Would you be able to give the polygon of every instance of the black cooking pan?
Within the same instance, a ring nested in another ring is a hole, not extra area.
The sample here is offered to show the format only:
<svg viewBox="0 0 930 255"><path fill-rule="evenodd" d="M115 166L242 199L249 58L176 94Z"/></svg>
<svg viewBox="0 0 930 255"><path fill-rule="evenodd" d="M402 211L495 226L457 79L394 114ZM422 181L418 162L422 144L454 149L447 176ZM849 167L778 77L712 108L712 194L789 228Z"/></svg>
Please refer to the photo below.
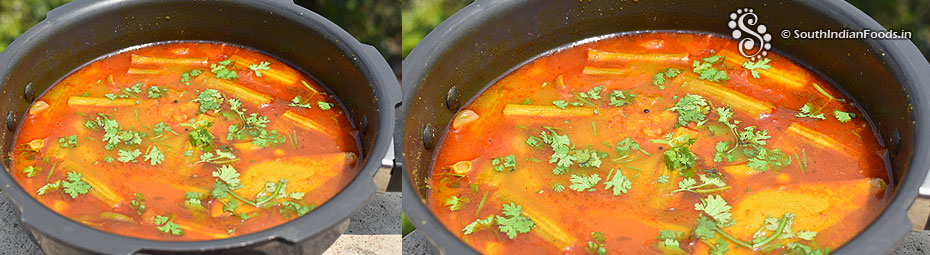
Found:
<svg viewBox="0 0 930 255"><path fill-rule="evenodd" d="M6 118L6 128L0 129L0 152L4 155L11 153L15 129L30 103L58 80L76 68L100 56L132 46L156 42L182 40L201 40L231 43L253 48L287 62L313 75L345 105L355 127L359 130L361 157L360 169L355 179L333 198L305 216L263 231L221 240L185 242L154 241L120 236L88 227L65 218L45 207L20 187L8 173L9 159L5 157L0 175L2 189L19 209L16 213L43 250L51 254L77 254L92 253L115 254L156 253L295 254L322 253L346 230L350 216L365 204L376 188L373 178L382 164L382 157L389 151L394 117L394 107L399 98L398 83L387 63L374 47L363 45L342 29L324 18L290 2L282 0L273 1L107 0L80 0L50 11L46 19L22 35L0 54L0 114Z"/></svg>
<svg viewBox="0 0 930 255"><path fill-rule="evenodd" d="M698 31L729 35L733 32L728 25L730 14L741 8L752 8L774 37L771 41L773 50L792 57L831 78L847 95L858 103L874 124L883 143L890 150L892 199L886 209L868 228L835 252L839 254L880 254L891 250L910 229L923 229L930 214L930 203L918 196L918 188L930 195L930 181L925 181L930 163L930 65L909 40L801 40L783 39L780 34L783 29L808 31L819 29L884 30L878 23L851 5L839 0L817 1L621 1L606 0L574 1L550 0L543 1L525 0L497 1L478 0L455 14L431 32L403 62L404 103L399 113L396 151L404 155L403 209L408 217L439 251L455 254L477 253L449 232L425 206L425 183L434 149L455 114L466 101L495 79L517 65L547 51L583 39L626 31L659 30Z"/></svg>

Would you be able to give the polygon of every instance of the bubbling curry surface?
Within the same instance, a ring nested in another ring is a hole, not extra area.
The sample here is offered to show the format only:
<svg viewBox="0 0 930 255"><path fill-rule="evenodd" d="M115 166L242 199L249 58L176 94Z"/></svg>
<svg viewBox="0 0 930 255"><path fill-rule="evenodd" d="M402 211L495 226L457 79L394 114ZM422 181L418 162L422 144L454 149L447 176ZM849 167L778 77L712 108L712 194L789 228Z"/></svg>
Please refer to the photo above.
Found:
<svg viewBox="0 0 930 255"><path fill-rule="evenodd" d="M98 59L78 69L52 87L31 106L16 137L11 173L24 189L49 208L73 220L94 228L127 236L158 240L208 240L225 238L264 230L304 215L334 196L357 175L358 145L357 134L340 102L310 77L280 61L256 51L228 44L201 42L171 42L133 48Z"/></svg>
<svg viewBox="0 0 930 255"><path fill-rule="evenodd" d="M771 52L752 61L739 55L736 41L709 34L666 32L645 32L617 35L579 43L543 55L507 73L480 93L455 116L434 156L427 188L427 205L448 229L478 251L488 254L743 254L766 253L824 254L844 244L871 223L886 205L889 189L887 152L864 113L828 80L785 57Z"/></svg>

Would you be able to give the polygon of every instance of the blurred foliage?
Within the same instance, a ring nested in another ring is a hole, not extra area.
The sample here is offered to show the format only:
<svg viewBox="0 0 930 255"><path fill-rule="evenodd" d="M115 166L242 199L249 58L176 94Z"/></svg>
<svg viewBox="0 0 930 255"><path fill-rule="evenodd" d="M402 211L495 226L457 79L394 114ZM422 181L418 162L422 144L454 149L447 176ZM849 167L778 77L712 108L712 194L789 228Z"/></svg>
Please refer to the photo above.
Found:
<svg viewBox="0 0 930 255"><path fill-rule="evenodd" d="M402 19L403 37L402 44L404 57L433 29L450 16L471 2L471 0L407 0L403 2L402 11Z"/></svg>
<svg viewBox="0 0 930 255"><path fill-rule="evenodd" d="M401 19L400 12L402 0L295 0L297 4L307 8L331 20L357 38L360 42L374 46L384 55L388 62L394 70L396 75L400 78L401 60Z"/></svg>
<svg viewBox="0 0 930 255"><path fill-rule="evenodd" d="M27 30L45 18L46 13L50 10L71 1L72 0L0 0L0 51L6 48L10 43Z"/></svg>
<svg viewBox="0 0 930 255"><path fill-rule="evenodd" d="M930 0L847 0L847 1L871 16L887 29L894 30L903 30L912 32L911 39L930 61Z"/></svg>
<svg viewBox="0 0 930 255"><path fill-rule="evenodd" d="M295 0L296 3L314 11L327 18L346 30L361 42L375 46L386 58L399 77L401 62L401 29L400 12L401 0ZM49 10L71 1L72 0L0 0L0 52L17 37L44 18Z"/></svg>
<svg viewBox="0 0 930 255"><path fill-rule="evenodd" d="M416 229L416 227L410 221L406 216L405 213L402 213L402 236L405 236Z"/></svg>
<svg viewBox="0 0 930 255"><path fill-rule="evenodd" d="M898 30L904 30L912 32L912 40L929 60L930 58L930 0L846 0L874 18L887 29ZM405 0L402 9L403 37L402 44L404 58L433 28L470 2L472 0Z"/></svg>

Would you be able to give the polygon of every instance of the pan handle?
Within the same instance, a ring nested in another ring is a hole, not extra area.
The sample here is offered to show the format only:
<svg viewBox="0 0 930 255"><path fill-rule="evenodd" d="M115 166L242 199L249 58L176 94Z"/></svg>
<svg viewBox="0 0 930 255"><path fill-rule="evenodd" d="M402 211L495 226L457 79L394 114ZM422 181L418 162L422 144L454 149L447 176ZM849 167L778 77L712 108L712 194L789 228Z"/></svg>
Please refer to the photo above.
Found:
<svg viewBox="0 0 930 255"><path fill-rule="evenodd" d="M387 100L395 112L401 103L401 90L399 82L380 52L374 46L363 44L357 54L364 56L370 59L381 62L373 72L380 73L375 77L381 77L383 80L373 83L376 86L384 86L384 94L380 100ZM399 171L394 170L399 166L395 163L394 142L393 137L385 155L381 160L380 165L374 177L374 181L377 187L377 192L382 193L388 191L395 192L399 192L401 188ZM395 121L394 119L383 121ZM392 136L394 134L386 134Z"/></svg>
<svg viewBox="0 0 930 255"><path fill-rule="evenodd" d="M928 174L920 187L919 187L917 196L909 209L908 208L907 214L912 223L912 229L910 230L917 231L930 230L930 174Z"/></svg>
<svg viewBox="0 0 930 255"><path fill-rule="evenodd" d="M393 138L390 147L388 147L388 151L382 160L374 179L378 189L376 190L380 193L389 192L399 192L401 187L400 184L400 180L399 171L395 171L395 169L400 169L399 164L395 164L394 143Z"/></svg>

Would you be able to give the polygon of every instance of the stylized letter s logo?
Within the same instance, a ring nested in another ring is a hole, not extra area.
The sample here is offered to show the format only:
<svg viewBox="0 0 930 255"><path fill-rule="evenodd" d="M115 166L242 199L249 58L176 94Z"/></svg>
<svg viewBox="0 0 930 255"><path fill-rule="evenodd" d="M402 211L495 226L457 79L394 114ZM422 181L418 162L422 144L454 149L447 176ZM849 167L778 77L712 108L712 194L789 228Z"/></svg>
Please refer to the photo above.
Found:
<svg viewBox="0 0 930 255"><path fill-rule="evenodd" d="M739 40L738 49L741 55L748 58L752 61L756 61L759 55L763 56L767 56L767 52L771 47L770 42L772 38L770 34L767 33L767 29L765 25L759 24L754 30L750 26L756 25L759 19L752 9L746 8L737 10L735 13L730 13L730 19L728 26L733 30L732 34L733 38Z"/></svg>

